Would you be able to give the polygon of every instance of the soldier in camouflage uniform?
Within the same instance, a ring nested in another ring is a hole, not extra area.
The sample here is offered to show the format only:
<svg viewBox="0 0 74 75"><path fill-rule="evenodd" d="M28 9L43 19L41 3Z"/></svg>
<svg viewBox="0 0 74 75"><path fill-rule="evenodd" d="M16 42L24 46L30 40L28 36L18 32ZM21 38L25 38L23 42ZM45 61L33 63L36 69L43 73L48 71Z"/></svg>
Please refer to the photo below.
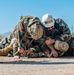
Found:
<svg viewBox="0 0 74 75"><path fill-rule="evenodd" d="M55 19L52 17L52 15L46 14L42 17L42 23L43 23L44 28L47 38L45 42L48 47L49 48L51 49L51 54L49 55L49 57L55 56L54 57L58 57L58 56L61 56L64 55L65 52L67 52L67 53L71 53L71 50L70 49L72 48L70 48L71 42L70 41L72 40L71 33L70 30L67 25L62 19L59 18L58 19ZM60 41L60 42L57 42L57 41ZM60 45L62 43L62 45ZM62 42L60 43L60 42ZM71 47L72 47L72 46ZM74 47L74 46L73 46ZM69 48L70 48L70 49ZM70 51L69 50L70 50Z"/></svg>
<svg viewBox="0 0 74 75"><path fill-rule="evenodd" d="M26 34L25 38L24 36L25 44L27 42L26 39L29 40L28 44L26 44L26 46L25 51L21 49L18 50L18 52L23 54L28 57L38 57L47 56L47 52L49 52L49 49L45 46L41 46L43 45L45 41L45 37L43 35L43 31L42 24L39 19L38 17L28 16L24 16L21 18L21 22L19 22L23 25L24 25L22 28L24 28L25 25L27 27L26 29L28 29L25 31L28 31L23 34L27 33ZM19 23L18 25L20 25ZM21 29L23 30L25 29ZM19 27L18 26L18 28L19 28ZM20 34L19 33L19 35L20 35ZM21 38L20 37L20 39L21 39ZM21 45L21 44L20 43L20 45Z"/></svg>

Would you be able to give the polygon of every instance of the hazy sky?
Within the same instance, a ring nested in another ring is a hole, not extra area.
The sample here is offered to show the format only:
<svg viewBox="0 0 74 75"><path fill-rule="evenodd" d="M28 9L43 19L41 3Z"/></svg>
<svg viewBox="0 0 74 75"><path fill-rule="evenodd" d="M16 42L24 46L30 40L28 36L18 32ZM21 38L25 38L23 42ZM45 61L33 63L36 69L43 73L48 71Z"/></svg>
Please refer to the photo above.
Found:
<svg viewBox="0 0 74 75"><path fill-rule="evenodd" d="M47 14L52 14L54 18L62 18L68 25L72 32L72 28L74 24L74 0L0 0L0 33L3 33L13 30L13 29L18 22L20 18L21 15L24 15L22 16L27 15L31 15L39 17L41 19L44 14L49 13Z"/></svg>

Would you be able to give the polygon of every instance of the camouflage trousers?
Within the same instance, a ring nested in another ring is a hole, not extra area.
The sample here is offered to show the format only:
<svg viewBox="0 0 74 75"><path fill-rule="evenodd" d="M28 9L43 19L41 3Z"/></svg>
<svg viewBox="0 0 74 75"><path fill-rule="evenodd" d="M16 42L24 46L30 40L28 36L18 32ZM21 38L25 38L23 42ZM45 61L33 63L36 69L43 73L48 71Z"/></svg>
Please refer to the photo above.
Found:
<svg viewBox="0 0 74 75"><path fill-rule="evenodd" d="M44 57L48 57L48 54L50 54L50 49L48 49L45 45L42 49L37 46L33 52L28 55L29 58L35 58Z"/></svg>

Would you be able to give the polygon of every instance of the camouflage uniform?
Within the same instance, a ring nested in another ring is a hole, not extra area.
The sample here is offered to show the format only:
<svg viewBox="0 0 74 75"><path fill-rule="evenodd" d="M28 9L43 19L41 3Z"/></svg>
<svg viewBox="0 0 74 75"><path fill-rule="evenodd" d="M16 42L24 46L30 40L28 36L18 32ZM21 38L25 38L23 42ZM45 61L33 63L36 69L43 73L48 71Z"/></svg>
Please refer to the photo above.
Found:
<svg viewBox="0 0 74 75"><path fill-rule="evenodd" d="M47 37L51 37L52 39L64 41L68 43L70 46L71 34L70 30L67 25L62 19L58 18L59 19L55 19L55 23L53 31L49 31L48 28L46 28L44 27L45 32ZM62 53L59 53L59 57L61 54Z"/></svg>
<svg viewBox="0 0 74 75"><path fill-rule="evenodd" d="M34 21L38 20L39 21L40 21L39 18L33 16L22 16L20 20L14 30L13 30L13 32L12 32L13 34L12 34L13 36L12 36L13 38L17 38L17 40L18 42L14 42L14 44L13 44L13 53L14 55L20 55L20 53L17 50L18 47L21 47L24 48L24 50L29 51L30 49L34 51L28 55L28 57L39 57L39 56L44 56L44 53L40 47L41 45L40 43L42 42L42 39L41 39L41 42L39 42L40 41L40 39L39 40L35 40L31 38L31 36L29 35L29 33L27 32L27 27L29 24L30 23L30 20L34 18ZM33 40L33 41L32 40ZM32 42L31 42L32 41ZM43 41L44 42L44 41ZM43 43L42 44L43 44ZM44 49L44 48L43 48ZM39 53L40 52L40 53ZM45 54L46 54L46 53Z"/></svg>
<svg viewBox="0 0 74 75"><path fill-rule="evenodd" d="M33 57L31 58L38 57L48 57L48 54L50 54L50 50L49 49L45 44L45 42L46 38L44 37L41 38L37 40L35 40L32 42L33 52L28 55L28 57Z"/></svg>

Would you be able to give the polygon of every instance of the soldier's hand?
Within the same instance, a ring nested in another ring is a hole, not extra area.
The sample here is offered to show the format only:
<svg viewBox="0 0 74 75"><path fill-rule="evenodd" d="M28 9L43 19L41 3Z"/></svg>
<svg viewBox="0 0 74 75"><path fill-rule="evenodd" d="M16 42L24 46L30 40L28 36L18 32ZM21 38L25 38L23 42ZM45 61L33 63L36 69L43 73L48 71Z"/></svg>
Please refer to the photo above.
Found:
<svg viewBox="0 0 74 75"><path fill-rule="evenodd" d="M49 54L47 54L48 59L49 58L53 56L52 52Z"/></svg>
<svg viewBox="0 0 74 75"><path fill-rule="evenodd" d="M14 56L14 59L20 59L20 56Z"/></svg>
<svg viewBox="0 0 74 75"><path fill-rule="evenodd" d="M55 57L58 57L58 53L55 49L55 51L52 51L52 55Z"/></svg>
<svg viewBox="0 0 74 75"><path fill-rule="evenodd" d="M48 45L48 46L51 50L51 55L54 57L58 57L58 53L54 47L53 45Z"/></svg>
<svg viewBox="0 0 74 75"><path fill-rule="evenodd" d="M55 40L49 37L48 37L46 41L45 40L46 45L50 45L56 42L55 41Z"/></svg>
<svg viewBox="0 0 74 75"><path fill-rule="evenodd" d="M19 53L23 53L24 51L25 50L21 47L18 47L18 51Z"/></svg>

